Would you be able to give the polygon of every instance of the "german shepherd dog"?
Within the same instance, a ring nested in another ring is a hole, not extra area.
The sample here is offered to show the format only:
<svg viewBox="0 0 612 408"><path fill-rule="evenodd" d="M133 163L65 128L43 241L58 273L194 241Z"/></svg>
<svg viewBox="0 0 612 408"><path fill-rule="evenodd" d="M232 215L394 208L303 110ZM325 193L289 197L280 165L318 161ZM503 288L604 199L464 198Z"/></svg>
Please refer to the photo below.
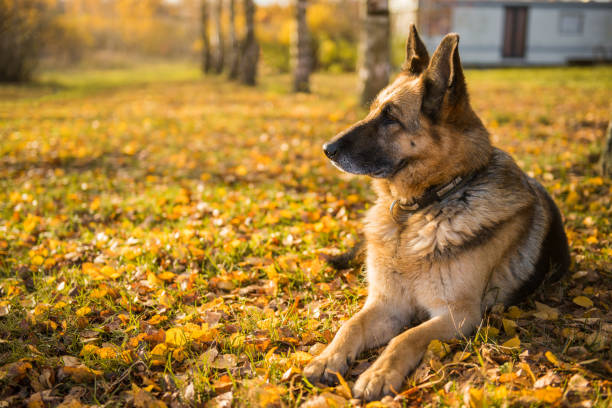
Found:
<svg viewBox="0 0 612 408"><path fill-rule="evenodd" d="M431 340L444 340L469 334L480 324L484 310L497 303L511 304L531 293L547 278L558 279L568 270L570 263L569 249L559 209L542 186L523 172L509 155L491 145L488 132L470 105L458 50L459 36L451 33L444 37L431 59L415 28L411 25L405 63L399 76L376 97L367 116L324 145L324 152L336 167L348 173L371 176L378 199L365 216L367 299L362 309L342 326L331 343L307 365L303 373L310 382L336 382L336 373L345 374L351 362L364 350L389 343L380 356L357 380L353 388L355 397L369 400L399 392L406 376L418 364ZM415 320L423 323L410 327Z"/></svg>

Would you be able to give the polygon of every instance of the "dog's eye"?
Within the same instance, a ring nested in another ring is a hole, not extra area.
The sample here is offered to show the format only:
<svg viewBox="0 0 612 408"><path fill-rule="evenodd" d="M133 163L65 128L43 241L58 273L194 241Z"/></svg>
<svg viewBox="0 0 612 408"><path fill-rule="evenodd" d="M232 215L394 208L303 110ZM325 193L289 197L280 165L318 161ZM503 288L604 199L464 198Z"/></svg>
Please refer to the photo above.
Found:
<svg viewBox="0 0 612 408"><path fill-rule="evenodd" d="M388 105L383 109L382 114L382 121L384 126L388 125L399 124L399 122L391 113L391 109Z"/></svg>

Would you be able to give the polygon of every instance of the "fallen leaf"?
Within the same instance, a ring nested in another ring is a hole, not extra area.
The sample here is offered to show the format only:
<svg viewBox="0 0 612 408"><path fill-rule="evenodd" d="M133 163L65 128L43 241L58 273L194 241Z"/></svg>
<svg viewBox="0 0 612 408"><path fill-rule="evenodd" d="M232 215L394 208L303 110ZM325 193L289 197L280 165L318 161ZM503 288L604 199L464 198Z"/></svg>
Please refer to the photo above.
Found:
<svg viewBox="0 0 612 408"><path fill-rule="evenodd" d="M176 347L186 345L188 340L187 335L184 329L180 328L171 328L166 331L165 341L168 345Z"/></svg>
<svg viewBox="0 0 612 408"><path fill-rule="evenodd" d="M593 307L594 304L593 304L592 300L585 296L578 296L574 298L573 297L573 302L576 304L585 308L589 308Z"/></svg>
<svg viewBox="0 0 612 408"><path fill-rule="evenodd" d="M519 338L517 336L514 337L508 340L502 344L502 347L509 349L517 349L519 348L521 343Z"/></svg>
<svg viewBox="0 0 612 408"><path fill-rule="evenodd" d="M216 380L212 385L214 390L216 394L224 393L232 389L233 384L232 379L227 375L223 375L223 376Z"/></svg>
<svg viewBox="0 0 612 408"><path fill-rule="evenodd" d="M444 358L450 351L450 347L446 344L438 340L433 340L429 343L428 347L428 351L429 350L432 352L440 359Z"/></svg>
<svg viewBox="0 0 612 408"><path fill-rule="evenodd" d="M504 332L511 336L515 336L516 332L517 325L515 321L507 319L502 319L502 324L504 328Z"/></svg>

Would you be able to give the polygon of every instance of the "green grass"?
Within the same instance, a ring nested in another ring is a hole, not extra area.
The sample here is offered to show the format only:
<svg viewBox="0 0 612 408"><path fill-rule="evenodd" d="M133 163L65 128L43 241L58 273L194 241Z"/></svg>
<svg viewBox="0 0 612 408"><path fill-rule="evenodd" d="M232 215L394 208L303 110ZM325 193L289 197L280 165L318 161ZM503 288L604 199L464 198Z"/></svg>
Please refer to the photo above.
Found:
<svg viewBox="0 0 612 408"><path fill-rule="evenodd" d="M44 72L32 86L0 86L0 399L11 405L43 400L50 406L68 399L72 389L84 404L152 406L159 401L200 405L231 389L235 405L296 405L319 394L344 398L341 388L314 389L303 382L299 374L308 357L331 339L343 320L358 310L367 292L359 268L337 273L323 263L319 254L345 248L355 241L361 227L360 218L374 196L365 180L340 174L322 156L320 144L365 114L355 101L355 75L314 74L311 95L289 93L291 78L285 75L265 76L257 88L243 87L216 76L202 77L195 65L158 63L117 69ZM474 404L502 405L576 403L587 399L602 407L609 403L610 319L610 181L599 177L596 158L609 117L612 68L572 68L473 70L467 72L473 106L490 130L493 142L511 153L525 171L543 181L564 213L573 256L572 276L518 306L524 313L498 308L489 313L479 334L443 346L444 353L429 352L420 369L404 385L410 391L397 401L407 405L459 406L467 394ZM521 352L506 353L498 346L513 337L503 329L503 318L517 322ZM555 320L540 318L534 299L559 311ZM550 373L549 387L536 388L525 366L539 379ZM582 295L593 301L593 307L582 307L572 301ZM377 350L360 356L364 363L376 357ZM457 351L471 352L465 360L457 361ZM582 378L588 385L570 388ZM545 357L550 350L559 361Z"/></svg>

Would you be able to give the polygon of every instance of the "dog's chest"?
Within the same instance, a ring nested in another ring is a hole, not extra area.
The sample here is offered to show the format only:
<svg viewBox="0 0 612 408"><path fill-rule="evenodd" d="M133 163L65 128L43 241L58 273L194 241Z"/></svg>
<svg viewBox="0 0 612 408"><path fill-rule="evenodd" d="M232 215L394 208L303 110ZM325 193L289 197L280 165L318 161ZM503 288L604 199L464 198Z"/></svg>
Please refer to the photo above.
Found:
<svg viewBox="0 0 612 408"><path fill-rule="evenodd" d="M435 206L427 210L409 215L405 221L400 224L393 219L387 209L376 205L368 214L365 221L365 227L366 237L369 245L369 249L377 253L377 257L384 258L387 264L394 264L398 266L404 266L408 263L412 265L416 263L420 264L431 261L435 253L440 253L454 246L461 244L465 235L471 232L465 228L466 224L461 213L440 210Z"/></svg>
<svg viewBox="0 0 612 408"><path fill-rule="evenodd" d="M462 225L461 217L457 217L453 220L434 207L431 211L413 214L407 223L400 225L380 209L373 208L366 218L365 228L368 245L368 279L371 290L385 294L390 298L396 297L415 306L419 306L429 309L446 302L455 296L452 289L464 286L459 280L463 280L467 276L453 273L453 262L447 260L441 261L435 254L448 250L451 246L460 244L462 231L452 227Z"/></svg>

